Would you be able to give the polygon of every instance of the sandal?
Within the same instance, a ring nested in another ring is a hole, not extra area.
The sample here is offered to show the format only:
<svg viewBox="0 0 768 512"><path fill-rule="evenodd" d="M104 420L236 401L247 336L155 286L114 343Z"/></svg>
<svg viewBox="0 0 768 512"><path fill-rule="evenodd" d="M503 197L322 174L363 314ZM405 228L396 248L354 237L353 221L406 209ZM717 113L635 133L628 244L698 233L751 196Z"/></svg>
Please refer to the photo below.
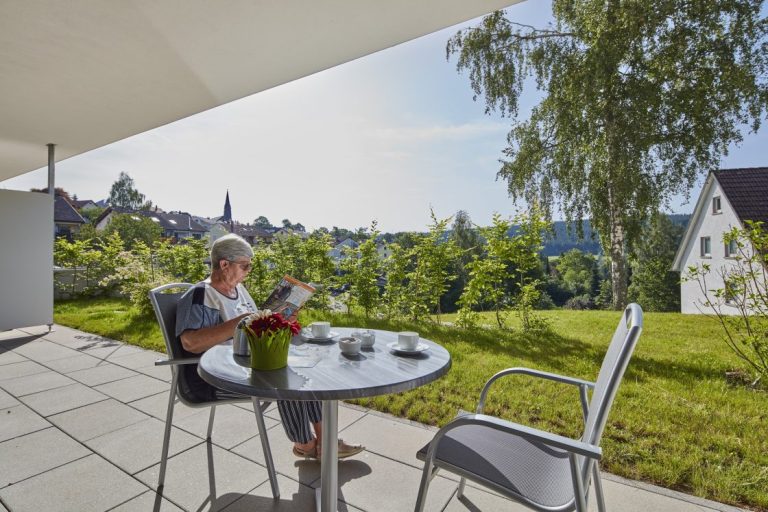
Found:
<svg viewBox="0 0 768 512"><path fill-rule="evenodd" d="M340 438L338 441L338 458L341 459L356 455L360 453L365 450L365 447L360 444L349 444L345 442ZM321 450L315 449L316 453L316 457L319 459L321 456Z"/></svg>
<svg viewBox="0 0 768 512"><path fill-rule="evenodd" d="M319 457L316 444L309 450L304 450L294 445L293 448L293 453L296 457L308 459L318 459Z"/></svg>

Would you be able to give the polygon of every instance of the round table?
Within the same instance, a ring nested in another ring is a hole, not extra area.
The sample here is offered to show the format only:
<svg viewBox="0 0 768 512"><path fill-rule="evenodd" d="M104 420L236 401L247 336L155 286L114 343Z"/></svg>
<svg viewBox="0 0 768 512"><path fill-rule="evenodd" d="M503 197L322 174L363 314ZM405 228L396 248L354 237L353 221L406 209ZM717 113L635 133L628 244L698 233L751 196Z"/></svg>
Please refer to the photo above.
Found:
<svg viewBox="0 0 768 512"><path fill-rule="evenodd" d="M232 345L217 345L203 354L198 367L199 375L211 385L229 391L265 399L292 400L322 400L322 436L321 485L319 491L319 505L322 512L336 511L338 479L337 445L338 441L338 400L359 398L406 391L434 381L446 373L451 365L450 355L441 345L421 337L418 343L429 348L416 354L404 354L392 350L387 346L397 341L397 333L375 329L376 343L371 349L363 349L358 356L347 356L341 353L336 342L310 344L297 335L292 341L287 367L278 370L260 371L250 369L248 357L233 356ZM340 336L350 336L354 328L332 328Z"/></svg>

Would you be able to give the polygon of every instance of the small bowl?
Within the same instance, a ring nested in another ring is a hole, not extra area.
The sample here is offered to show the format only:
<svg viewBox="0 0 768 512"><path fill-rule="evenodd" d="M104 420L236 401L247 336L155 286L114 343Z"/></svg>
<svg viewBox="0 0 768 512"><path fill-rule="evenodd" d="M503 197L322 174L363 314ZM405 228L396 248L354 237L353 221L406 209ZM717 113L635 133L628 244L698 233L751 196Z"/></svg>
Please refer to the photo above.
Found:
<svg viewBox="0 0 768 512"><path fill-rule="evenodd" d="M342 353L346 355L355 355L359 354L361 346L361 340L351 337L341 337L338 342L339 347Z"/></svg>

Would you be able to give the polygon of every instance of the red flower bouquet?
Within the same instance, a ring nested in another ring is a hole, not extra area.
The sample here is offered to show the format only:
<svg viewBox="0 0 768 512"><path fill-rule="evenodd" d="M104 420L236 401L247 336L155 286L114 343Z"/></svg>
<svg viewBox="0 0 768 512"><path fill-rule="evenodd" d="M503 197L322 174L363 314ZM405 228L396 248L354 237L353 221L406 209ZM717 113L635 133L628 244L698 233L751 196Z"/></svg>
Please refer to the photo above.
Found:
<svg viewBox="0 0 768 512"><path fill-rule="evenodd" d="M279 313L274 313L270 310L263 310L246 317L238 326L245 335L249 344L252 369L265 370L271 370L286 367L289 347L292 336L300 332L300 326L298 322L286 319Z"/></svg>

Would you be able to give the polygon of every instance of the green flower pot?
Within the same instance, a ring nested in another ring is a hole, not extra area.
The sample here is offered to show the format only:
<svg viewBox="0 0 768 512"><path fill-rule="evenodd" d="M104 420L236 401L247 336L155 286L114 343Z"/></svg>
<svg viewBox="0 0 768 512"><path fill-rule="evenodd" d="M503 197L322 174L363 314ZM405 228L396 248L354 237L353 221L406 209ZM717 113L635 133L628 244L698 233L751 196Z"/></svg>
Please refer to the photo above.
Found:
<svg viewBox="0 0 768 512"><path fill-rule="evenodd" d="M282 368L287 366L287 362L290 343L292 336L290 330L284 329L279 331L268 334L258 337L252 337L248 334L248 339L250 350L250 364L253 369L258 370L273 370Z"/></svg>

